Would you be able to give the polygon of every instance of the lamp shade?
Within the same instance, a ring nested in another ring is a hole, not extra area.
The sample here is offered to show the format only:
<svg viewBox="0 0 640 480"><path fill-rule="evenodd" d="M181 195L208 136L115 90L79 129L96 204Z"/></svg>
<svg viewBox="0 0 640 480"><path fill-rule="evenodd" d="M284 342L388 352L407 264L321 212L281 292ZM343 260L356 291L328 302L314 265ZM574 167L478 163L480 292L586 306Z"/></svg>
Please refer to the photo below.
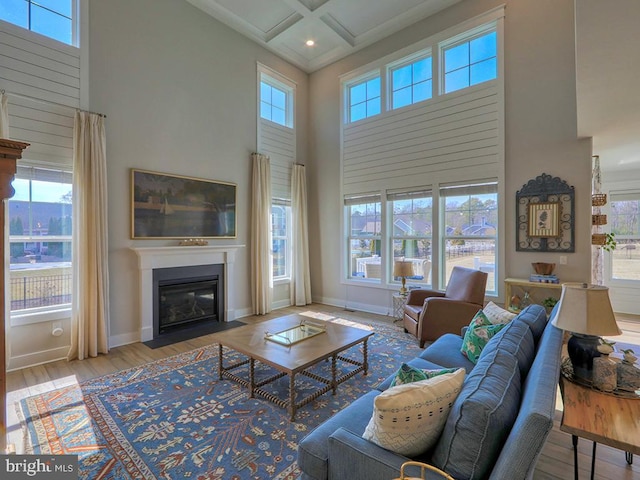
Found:
<svg viewBox="0 0 640 480"><path fill-rule="evenodd" d="M608 288L603 286L591 285L576 283L564 283L562 287L562 292L557 313L552 322L555 327L574 333L596 336L613 336L622 334L616 322L608 293Z"/></svg>
<svg viewBox="0 0 640 480"><path fill-rule="evenodd" d="M409 277L413 276L413 263L410 261L394 261L393 277Z"/></svg>

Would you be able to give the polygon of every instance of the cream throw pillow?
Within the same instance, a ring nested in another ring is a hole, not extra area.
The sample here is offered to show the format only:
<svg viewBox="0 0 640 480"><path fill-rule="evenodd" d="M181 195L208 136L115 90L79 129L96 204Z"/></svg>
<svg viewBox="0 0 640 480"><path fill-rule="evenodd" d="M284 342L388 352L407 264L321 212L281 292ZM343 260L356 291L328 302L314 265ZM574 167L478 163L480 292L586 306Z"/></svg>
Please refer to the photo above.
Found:
<svg viewBox="0 0 640 480"><path fill-rule="evenodd" d="M494 303L490 301L482 310L486 316L492 324L505 324L509 322L516 317L516 314L509 311L500 307Z"/></svg>
<svg viewBox="0 0 640 480"><path fill-rule="evenodd" d="M375 398L373 415L363 434L363 438L393 452L410 457L418 455L430 449L437 441L443 429L452 405L461 390L465 375L465 369L459 369L454 372L441 375L428 379L389 388Z"/></svg>

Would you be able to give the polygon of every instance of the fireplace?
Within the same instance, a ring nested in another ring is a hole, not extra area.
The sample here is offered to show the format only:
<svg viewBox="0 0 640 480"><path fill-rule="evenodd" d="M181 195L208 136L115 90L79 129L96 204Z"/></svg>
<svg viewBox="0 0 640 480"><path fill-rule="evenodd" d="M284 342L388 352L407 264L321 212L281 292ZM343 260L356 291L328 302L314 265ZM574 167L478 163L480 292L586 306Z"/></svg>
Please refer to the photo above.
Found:
<svg viewBox="0 0 640 480"><path fill-rule="evenodd" d="M236 307L235 292L236 278L235 257L238 250L245 248L245 245L207 245L205 246L173 246L151 247L131 247L138 259L139 287L139 305L140 329L139 340L145 343L154 339L154 311L158 308L154 293L156 287L154 283L154 271L181 267L210 265L219 265L223 270L218 272L218 321L227 323L236 320ZM225 287L221 289L221 279Z"/></svg>
<svg viewBox="0 0 640 480"><path fill-rule="evenodd" d="M190 266L153 269L153 338L172 333L196 326L222 321L224 309L224 265L220 264Z"/></svg>

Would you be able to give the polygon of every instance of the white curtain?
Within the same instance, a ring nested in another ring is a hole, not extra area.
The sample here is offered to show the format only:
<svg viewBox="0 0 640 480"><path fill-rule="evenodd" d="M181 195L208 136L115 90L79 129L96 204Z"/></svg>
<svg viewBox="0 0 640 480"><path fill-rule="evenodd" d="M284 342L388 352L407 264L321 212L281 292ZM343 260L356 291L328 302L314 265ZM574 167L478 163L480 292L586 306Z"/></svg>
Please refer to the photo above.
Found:
<svg viewBox="0 0 640 480"><path fill-rule="evenodd" d="M258 153L252 153L252 195L251 248L251 285L254 314L268 314L271 310L273 292L272 279L272 244L271 221L271 178L269 157Z"/></svg>
<svg viewBox="0 0 640 480"><path fill-rule="evenodd" d="M5 299L5 310L4 314L5 322L5 348L6 364L8 365L11 355L10 328L10 307L11 303L10 298L10 286L9 271L7 268L10 262L9 234L8 229L9 222L6 220L3 229L3 239L5 247L4 270L5 285L3 294ZM4 92L0 92L0 138L9 139L9 134L8 96ZM9 219L7 206L8 202L4 201L2 206L5 210L5 219Z"/></svg>
<svg viewBox="0 0 640 480"><path fill-rule="evenodd" d="M74 286L72 312L72 335L69 359L95 357L102 353L108 353L109 296L108 273L107 215L107 190L106 141L104 118L100 115L78 111L75 116L74 129L73 204L73 270Z"/></svg>
<svg viewBox="0 0 640 480"><path fill-rule="evenodd" d="M294 165L292 172L292 232L293 264L292 263L293 279L291 289L291 303L300 306L312 303L309 263L308 232L306 179L305 169L304 165Z"/></svg>

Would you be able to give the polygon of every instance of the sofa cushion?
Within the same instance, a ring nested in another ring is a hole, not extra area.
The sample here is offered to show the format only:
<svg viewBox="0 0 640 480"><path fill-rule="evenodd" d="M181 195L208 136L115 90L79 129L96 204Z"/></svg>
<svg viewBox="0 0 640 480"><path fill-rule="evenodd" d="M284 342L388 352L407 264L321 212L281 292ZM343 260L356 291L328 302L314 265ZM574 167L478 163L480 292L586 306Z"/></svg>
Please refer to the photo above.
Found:
<svg viewBox="0 0 640 480"><path fill-rule="evenodd" d="M517 359L520 372L521 380L525 379L535 357L535 347L533 335L530 329L526 323L516 318L502 329L499 333L494 336L484 348L480 356L490 355L493 351L498 350L511 354Z"/></svg>
<svg viewBox="0 0 640 480"><path fill-rule="evenodd" d="M540 305L535 304L527 307L518 314L517 318L527 324L533 333L535 343L537 344L547 324L547 316L545 308Z"/></svg>
<svg viewBox="0 0 640 480"><path fill-rule="evenodd" d="M482 310L492 324L507 323L516 318L516 314L502 308L495 304L495 303L491 301L486 305L485 305Z"/></svg>
<svg viewBox="0 0 640 480"><path fill-rule="evenodd" d="M482 351L492 337L505 327L505 324L492 324L481 309L470 322L469 327L465 333L460 351L465 356L473 363L476 363Z"/></svg>
<svg viewBox="0 0 640 480"><path fill-rule="evenodd" d="M428 379L397 386L388 389L375 398L373 413L364 433L363 438L393 452L411 457L418 455L431 448L439 437L453 403L460 391L465 377L464 369L458 369L454 372L441 374Z"/></svg>
<svg viewBox="0 0 640 480"><path fill-rule="evenodd" d="M409 367L418 369L423 370L438 370L443 368L442 366L422 359L418 357L416 357L406 363ZM397 372L391 375L376 387L376 390L383 391L391 387L391 383L396 379Z"/></svg>
<svg viewBox="0 0 640 480"><path fill-rule="evenodd" d="M361 436L370 420L375 397L381 393L377 390L373 390L354 401L349 407L342 410L318 426L299 443L297 462L299 466L310 478L323 479L328 479L328 437L340 427L344 427L351 431L355 434Z"/></svg>
<svg viewBox="0 0 640 480"><path fill-rule="evenodd" d="M520 372L516 358L510 354L497 349L483 356L473 370L467 377L460 394L453 405L441 437L433 451L432 463L455 478L466 479L477 479L486 478L497 459L503 444L510 431L518 413L521 394L521 385Z"/></svg>
<svg viewBox="0 0 640 480"><path fill-rule="evenodd" d="M454 334L445 334L439 338L431 345L420 354L418 358L422 359L445 368L455 368L460 367L465 369L468 374L476 366L466 357L461 353L462 337Z"/></svg>

